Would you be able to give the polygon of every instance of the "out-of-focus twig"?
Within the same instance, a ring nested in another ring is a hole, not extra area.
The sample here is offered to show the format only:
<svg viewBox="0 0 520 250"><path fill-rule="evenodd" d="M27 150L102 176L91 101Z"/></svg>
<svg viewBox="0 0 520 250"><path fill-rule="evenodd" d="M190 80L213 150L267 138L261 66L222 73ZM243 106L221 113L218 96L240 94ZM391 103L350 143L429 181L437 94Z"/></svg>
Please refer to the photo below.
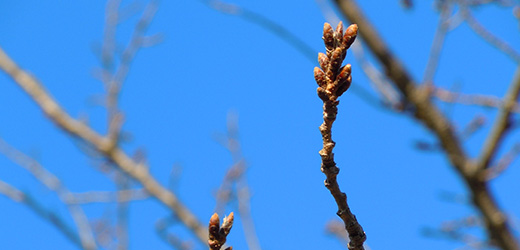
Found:
<svg viewBox="0 0 520 250"><path fill-rule="evenodd" d="M207 231L189 209L185 207L173 193L159 183L148 171L148 167L133 160L119 147L114 147L110 139L99 134L86 125L71 117L67 114L34 77L18 67L0 47L0 68L17 84L22 88L48 117L52 121L59 127L72 136L77 137L89 144L103 155L109 159L124 172L139 182L149 194L168 207L179 217L183 224L193 232L201 242L206 243Z"/></svg>
<svg viewBox="0 0 520 250"><path fill-rule="evenodd" d="M0 194L3 194L7 197L14 201L25 205L32 211L45 220L49 221L51 225L53 225L69 240L75 245L82 249L89 249L84 247L81 240L78 235L72 227L67 224L59 215L47 209L36 200L30 195L23 192L19 190L7 183L0 180Z"/></svg>
<svg viewBox="0 0 520 250"><path fill-rule="evenodd" d="M463 4L460 4L461 8L461 13L464 19L471 29L478 35L490 44L498 49L517 63L520 63L520 53L517 51L507 43L494 35L481 24L472 14L468 7Z"/></svg>
<svg viewBox="0 0 520 250"><path fill-rule="evenodd" d="M435 238L447 239L452 241L461 242L467 246L458 249L487 249L491 247L489 243L478 238L468 233L464 232L464 230L469 229L473 227L480 227L482 223L479 218L473 216L469 216L469 217L458 220L449 221L442 224L440 228L425 228L421 231L423 235L428 237Z"/></svg>
<svg viewBox="0 0 520 250"><path fill-rule="evenodd" d="M176 222L178 221L177 219L170 216L165 218L158 220L155 227L157 233L160 238L170 246L175 249L180 250L191 250L194 248L193 247L191 243L192 242L184 241L175 235L168 232L168 228L171 224Z"/></svg>
<svg viewBox="0 0 520 250"><path fill-rule="evenodd" d="M484 176L488 181L497 177L503 172L512 164L514 160L518 158L520 154L520 143L516 143L510 151L503 156L496 164L491 167L486 169L484 173Z"/></svg>
<svg viewBox="0 0 520 250"><path fill-rule="evenodd" d="M347 233L344 228L344 224L341 222L336 220L332 220L327 223L326 228L327 233L329 233L333 235L339 240L346 245L347 245L350 240Z"/></svg>
<svg viewBox="0 0 520 250"><path fill-rule="evenodd" d="M449 26L448 21L451 15L452 9L452 3L449 1L443 1L440 5L440 15L439 20L430 51L430 53L423 77L422 83L432 86L434 77L437 70L441 52Z"/></svg>
<svg viewBox="0 0 520 250"><path fill-rule="evenodd" d="M234 197L238 202L238 211L242 224L247 244L250 250L261 250L261 248L255 228L254 221L251 214L250 201L250 194L249 187L246 176L247 164L242 154L239 138L238 117L235 113L229 113L227 121L227 134L216 139L230 152L233 160L233 164L226 174L217 192L217 198L215 210L216 213L223 213L225 205ZM234 186L236 190L232 190Z"/></svg>
<svg viewBox="0 0 520 250"><path fill-rule="evenodd" d="M311 47L305 42L289 30L278 23L260 14L237 5L218 0L198 0L208 6L223 13L234 15L256 24L276 34L276 35L290 44L309 60L314 61L315 50Z"/></svg>
<svg viewBox="0 0 520 250"><path fill-rule="evenodd" d="M157 0L153 0L149 2L143 11L142 15L135 26L130 41L121 54L118 65L114 72L111 71L116 63L115 57L116 51L116 28L119 22L120 17L119 10L120 0L112 0L107 2L106 10L104 38L101 54L103 71L102 78L107 92L106 101L106 105L108 117L108 137L112 146L115 146L118 142L123 121L123 116L118 108L119 95L123 84L130 70L130 67L136 54L143 45L145 38L145 34L157 11L159 5Z"/></svg>
<svg viewBox="0 0 520 250"><path fill-rule="evenodd" d="M38 163L38 162L7 144L4 140L0 138L0 152L12 161L28 171L42 184L51 191L55 192L60 199L67 207L78 229L78 233L81 244L84 249L97 249L96 243L94 239L93 233L88 220L82 208L78 204L67 203L67 197L71 196L71 193L58 177L54 175Z"/></svg>
<svg viewBox="0 0 520 250"><path fill-rule="evenodd" d="M504 103L500 98L493 96L484 95L478 94L467 94L455 92L450 91L439 87L435 87L432 91L432 96L433 96L444 102L455 103L459 103L465 105L473 105L485 107L498 108L503 107ZM520 113L520 104L517 102L512 104L511 112Z"/></svg>
<svg viewBox="0 0 520 250"><path fill-rule="evenodd" d="M466 140L472 136L476 131L482 128L485 123L486 120L484 116L477 115L468 123L460 133L461 140Z"/></svg>
<svg viewBox="0 0 520 250"><path fill-rule="evenodd" d="M475 171L483 171L489 166L499 147L506 133L511 126L512 112L513 108L517 104L520 94L520 66L519 66L512 81L508 90L507 91L503 100L503 104L496 119L491 131L488 136L482 148L476 167Z"/></svg>
<svg viewBox="0 0 520 250"><path fill-rule="evenodd" d="M144 200L150 197L146 191L142 189L124 189L126 190L112 191L92 191L81 193L72 193L66 197L66 202L70 204L78 204L101 203L110 203L127 202L139 200Z"/></svg>

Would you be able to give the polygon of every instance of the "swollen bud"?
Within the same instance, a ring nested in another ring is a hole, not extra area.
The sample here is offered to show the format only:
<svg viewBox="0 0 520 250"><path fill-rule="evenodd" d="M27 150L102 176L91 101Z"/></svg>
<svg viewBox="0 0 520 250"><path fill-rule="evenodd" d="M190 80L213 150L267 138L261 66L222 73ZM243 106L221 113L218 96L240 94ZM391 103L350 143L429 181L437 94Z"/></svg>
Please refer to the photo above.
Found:
<svg viewBox="0 0 520 250"><path fill-rule="evenodd" d="M335 37L337 41L337 45L342 44L343 34L343 24L341 20L338 24L338 25L335 32Z"/></svg>
<svg viewBox="0 0 520 250"><path fill-rule="evenodd" d="M321 53L319 53L318 57L318 61L322 70L325 71L329 70L328 69L329 60L327 56L325 54Z"/></svg>
<svg viewBox="0 0 520 250"><path fill-rule="evenodd" d="M333 49L334 47L334 32L330 24L329 23L325 23L324 25L323 32L323 38L327 51L329 51Z"/></svg>
<svg viewBox="0 0 520 250"><path fill-rule="evenodd" d="M357 36L358 28L359 27L355 24L353 24L349 26L346 31L343 38L343 47L344 45L346 49L348 49L354 41Z"/></svg>
<svg viewBox="0 0 520 250"><path fill-rule="evenodd" d="M314 76L317 83L320 87L326 86L327 83L325 74L320 68L316 67L314 69Z"/></svg>

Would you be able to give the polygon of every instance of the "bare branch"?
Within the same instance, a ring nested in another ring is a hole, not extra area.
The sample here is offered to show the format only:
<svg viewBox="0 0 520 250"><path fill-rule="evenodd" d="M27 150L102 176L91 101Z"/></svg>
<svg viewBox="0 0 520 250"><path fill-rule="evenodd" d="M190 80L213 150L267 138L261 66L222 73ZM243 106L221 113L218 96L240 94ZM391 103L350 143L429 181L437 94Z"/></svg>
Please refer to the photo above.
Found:
<svg viewBox="0 0 520 250"><path fill-rule="evenodd" d="M56 193L60 199L67 207L78 229L82 247L85 249L97 249L96 243L94 239L93 233L87 218L83 210L79 205L66 203L67 198L71 193L58 177L55 176L33 159L7 144L4 140L0 138L0 152L11 160L30 172L35 178L50 190Z"/></svg>
<svg viewBox="0 0 520 250"><path fill-rule="evenodd" d="M88 249L83 246L82 242L73 228L66 223L57 213L52 212L45 208L36 200L31 197L31 196L0 180L0 193L4 195L14 201L25 205L39 216L45 220L49 221L51 225L55 226L64 236L80 249Z"/></svg>
<svg viewBox="0 0 520 250"><path fill-rule="evenodd" d="M520 143L517 143L509 152L498 161L495 165L485 169L484 174L484 178L489 181L497 177L507 169L512 163L515 159L519 157L520 153Z"/></svg>
<svg viewBox="0 0 520 250"><path fill-rule="evenodd" d="M335 143L332 139L332 125L336 119L337 113L338 98L350 87L351 81L351 64L341 66L348 49L354 41L357 35L358 27L354 24L349 26L344 34L343 25L341 21L335 31L332 28L327 22L324 26L323 37L326 49L326 54L319 53L318 60L321 68L314 67L314 74L318 87L317 92L319 97L323 102L323 123L319 128L322 134L323 146L319 153L322 159L321 170L326 176L325 185L332 195L337 203L338 209L337 215L343 220L346 229L349 234L350 241L348 245L348 250L364 250L363 244L366 239L366 234L349 207L346 194L341 191L337 182L337 177L339 170L334 160L334 154L332 153Z"/></svg>
<svg viewBox="0 0 520 250"><path fill-rule="evenodd" d="M512 115L511 114L513 107L517 104L520 93L520 67L518 67L513 80L512 81L508 90L507 91L503 101L503 105L497 117L492 129L487 138L485 142L479 157L477 165L477 170L481 171L488 167L500 145L502 140L511 124Z"/></svg>
<svg viewBox="0 0 520 250"><path fill-rule="evenodd" d="M217 192L217 203L215 209L216 214L223 213L224 207L233 197L238 201L238 211L242 224L243 229L248 247L251 250L260 250L261 248L255 228L254 221L251 214L249 185L245 174L248 166L243 156L239 139L238 116L232 112L228 113L227 126L227 133L225 137L219 137L218 140L230 153L233 159L233 164L228 170ZM232 190L234 186L236 190ZM233 193L235 196L231 197Z"/></svg>
<svg viewBox="0 0 520 250"><path fill-rule="evenodd" d="M485 107L498 108L505 106L503 102L500 98L493 96L484 95L476 94L466 94L462 93L454 92L438 87L434 87L432 94L435 97L444 102L453 103L459 103L465 105L473 105ZM517 101L517 103L513 103L513 108L512 106L511 112L520 113L520 105Z"/></svg>
<svg viewBox="0 0 520 250"><path fill-rule="evenodd" d="M463 4L461 4L461 13L469 27L478 35L490 44L500 50L509 57L517 63L520 63L520 53L518 52L512 47L504 41L494 35L489 31L481 24L479 23L477 19L473 17L470 10Z"/></svg>
<svg viewBox="0 0 520 250"><path fill-rule="evenodd" d="M427 65L423 77L423 83L425 84L432 85L439 61L441 52L449 26L449 22L448 21L450 17L452 9L452 3L449 1L442 1L440 8L440 16L438 25L435 33L433 42L431 47Z"/></svg>
<svg viewBox="0 0 520 250"><path fill-rule="evenodd" d="M100 135L84 124L70 117L43 88L36 79L18 67L0 47L0 68L18 84L36 103L42 110L54 123L72 136L77 137L93 146L98 151L113 162L127 174L142 184L144 188L147 192L169 208L179 217L183 224L191 230L201 242L205 243L207 238L207 231L197 219L179 200L174 194L160 184L148 171L148 167L134 161L118 147L113 147L109 139Z"/></svg>
<svg viewBox="0 0 520 250"><path fill-rule="evenodd" d="M285 41L290 44L309 60L314 62L314 56L316 53L314 49L301 39L289 30L282 26L278 23L260 14L233 4L227 3L223 1L217 0L198 0L208 6L216 10L230 15L234 15L256 24L272 32Z"/></svg>
<svg viewBox="0 0 520 250"><path fill-rule="evenodd" d="M180 250L189 250L193 249L191 242L184 241L175 235L168 232L168 228L171 224L176 222L177 220L175 219L170 216L165 218L161 219L156 223L155 228L157 233L161 239L172 247L172 248Z"/></svg>
<svg viewBox="0 0 520 250"><path fill-rule="evenodd" d="M83 193L71 193L66 199L67 203L72 204L78 204L101 203L112 203L129 202L139 200L144 200L150 197L146 191L142 189L124 189L126 190L112 191L91 191Z"/></svg>

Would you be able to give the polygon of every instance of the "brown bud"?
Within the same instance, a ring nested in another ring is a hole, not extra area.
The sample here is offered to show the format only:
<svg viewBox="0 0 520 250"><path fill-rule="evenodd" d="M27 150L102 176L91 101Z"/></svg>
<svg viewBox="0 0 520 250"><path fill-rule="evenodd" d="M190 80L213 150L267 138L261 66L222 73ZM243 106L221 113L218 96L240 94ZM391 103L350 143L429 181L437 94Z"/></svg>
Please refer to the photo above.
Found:
<svg viewBox="0 0 520 250"><path fill-rule="evenodd" d="M214 213L211 217L210 219L209 226L219 226L220 221L219 217L217 213Z"/></svg>
<svg viewBox="0 0 520 250"><path fill-rule="evenodd" d="M325 54L321 53L319 53L318 57L318 61L322 70L324 71L328 71L327 70L329 66L328 63L329 65L329 59Z"/></svg>
<svg viewBox="0 0 520 250"><path fill-rule="evenodd" d="M351 78L352 80L351 73L351 66L352 65L348 64L343 67L336 80L337 82L338 88L337 86L336 94L337 96L341 96L345 91L347 91L351 84Z"/></svg>
<svg viewBox="0 0 520 250"><path fill-rule="evenodd" d="M343 51L342 48L337 47L333 52L330 61L330 69L329 69L334 75L337 71L338 72L343 60L342 53L343 55ZM330 79L332 76L328 75Z"/></svg>
<svg viewBox="0 0 520 250"><path fill-rule="evenodd" d="M351 66L349 63L341 68L340 72L337 77L337 80L336 80L340 85L350 76L351 72Z"/></svg>
<svg viewBox="0 0 520 250"><path fill-rule="evenodd" d="M341 20L340 22L339 22L334 35L338 45L341 44L342 44L343 34L343 24Z"/></svg>
<svg viewBox="0 0 520 250"><path fill-rule="evenodd" d="M316 67L314 69L314 76L317 83L320 87L326 86L327 82L325 74L320 68Z"/></svg>
<svg viewBox="0 0 520 250"><path fill-rule="evenodd" d="M320 87L317 88L317 93L320 99L324 101L324 102L329 100L329 97L325 89Z"/></svg>
<svg viewBox="0 0 520 250"><path fill-rule="evenodd" d="M349 48L354 41L357 36L358 28L359 27L355 24L353 24L349 26L345 32L343 40L343 46L347 49Z"/></svg>
<svg viewBox="0 0 520 250"><path fill-rule="evenodd" d="M233 225L234 218L234 214L232 211L228 216L223 219L223 224L222 222L221 231L222 229L225 235L229 234L230 231Z"/></svg>
<svg viewBox="0 0 520 250"><path fill-rule="evenodd" d="M327 50L332 50L334 47L334 32L330 24L329 23L325 23L324 25L323 32L323 39Z"/></svg>

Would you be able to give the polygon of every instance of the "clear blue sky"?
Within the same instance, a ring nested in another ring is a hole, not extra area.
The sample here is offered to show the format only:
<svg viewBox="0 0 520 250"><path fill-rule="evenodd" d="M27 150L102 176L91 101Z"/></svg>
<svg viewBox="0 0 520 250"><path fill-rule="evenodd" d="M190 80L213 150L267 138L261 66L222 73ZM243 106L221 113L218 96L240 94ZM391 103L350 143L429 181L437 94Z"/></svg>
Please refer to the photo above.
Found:
<svg viewBox="0 0 520 250"><path fill-rule="evenodd" d="M172 165L182 165L182 174L173 190L204 223L210 219L215 203L214 194L232 160L228 152L213 139L214 133L225 131L226 117L230 110L238 113L243 152L249 165L248 178L252 195L252 210L263 249L344 249L337 240L325 234L324 228L328 220L337 219L335 202L323 185L324 176L320 171L321 137L318 128L322 121L322 103L316 95L316 85L312 75L314 64L291 45L257 24L212 10L198 1L163 1L148 33L165 35L162 43L139 51L124 87L121 104L126 119L124 130L131 134L131 140L123 145L129 154L144 148L153 174L162 184L167 185ZM338 181L348 196L351 207L366 231L371 249L453 249L463 244L424 237L420 231L426 227L438 227L441 223L476 214L470 206L448 202L439 198L442 192L466 195L464 186L441 153L425 153L414 148L414 141L436 142L428 131L411 119L373 106L355 94L355 88L369 89L370 85L350 53L345 60L353 65L353 89L342 96L337 120L333 129L336 159L341 170ZM94 51L102 40L105 5L103 1L28 1L0 1L0 46L20 65L35 75L55 98L73 117L88 116L93 127L100 132L105 133L105 112L92 101L103 96L103 86L92 74L100 65ZM75 141L66 136L45 118L33 102L4 74L0 74L0 136L12 145L37 159L75 192L115 189L108 178L98 171L94 161L79 150ZM448 35L436 81L438 85L448 88L457 83L465 93L504 94L516 67L514 62L481 40L464 24ZM421 80L438 18L432 1L418 1L412 10L403 10L397 0L383 1L358 1L396 54L400 56L414 77ZM22 205L0 196L0 238L3 249L77 249L53 227ZM321 35L324 18L315 1L252 1L238 0L233 2L263 15L290 30L317 51L324 51ZM168 210L154 200L134 202L130 208L130 227L131 249L170 249L155 234L154 225L157 220L168 215ZM24 170L0 155L0 179L34 195L48 208L62 214L70 222L65 209L51 192L47 191ZM484 25L520 50L519 24L509 9L490 7L474 12ZM502 207L509 213L520 215L520 201L518 197L520 169L518 160L505 174L494 181L492 187ZM460 129L479 113L488 117L488 124L464 144L472 156L477 155L495 114L494 110L471 107L442 105ZM240 224L236 225L227 241L237 249L247 249ZM113 206L97 205L84 206L90 218L110 216ZM126 44L136 19L132 18L120 26L119 41ZM501 153L505 152L519 137L518 132L510 135ZM170 231L188 239L192 237L178 225ZM232 204L227 211L237 211Z"/></svg>

